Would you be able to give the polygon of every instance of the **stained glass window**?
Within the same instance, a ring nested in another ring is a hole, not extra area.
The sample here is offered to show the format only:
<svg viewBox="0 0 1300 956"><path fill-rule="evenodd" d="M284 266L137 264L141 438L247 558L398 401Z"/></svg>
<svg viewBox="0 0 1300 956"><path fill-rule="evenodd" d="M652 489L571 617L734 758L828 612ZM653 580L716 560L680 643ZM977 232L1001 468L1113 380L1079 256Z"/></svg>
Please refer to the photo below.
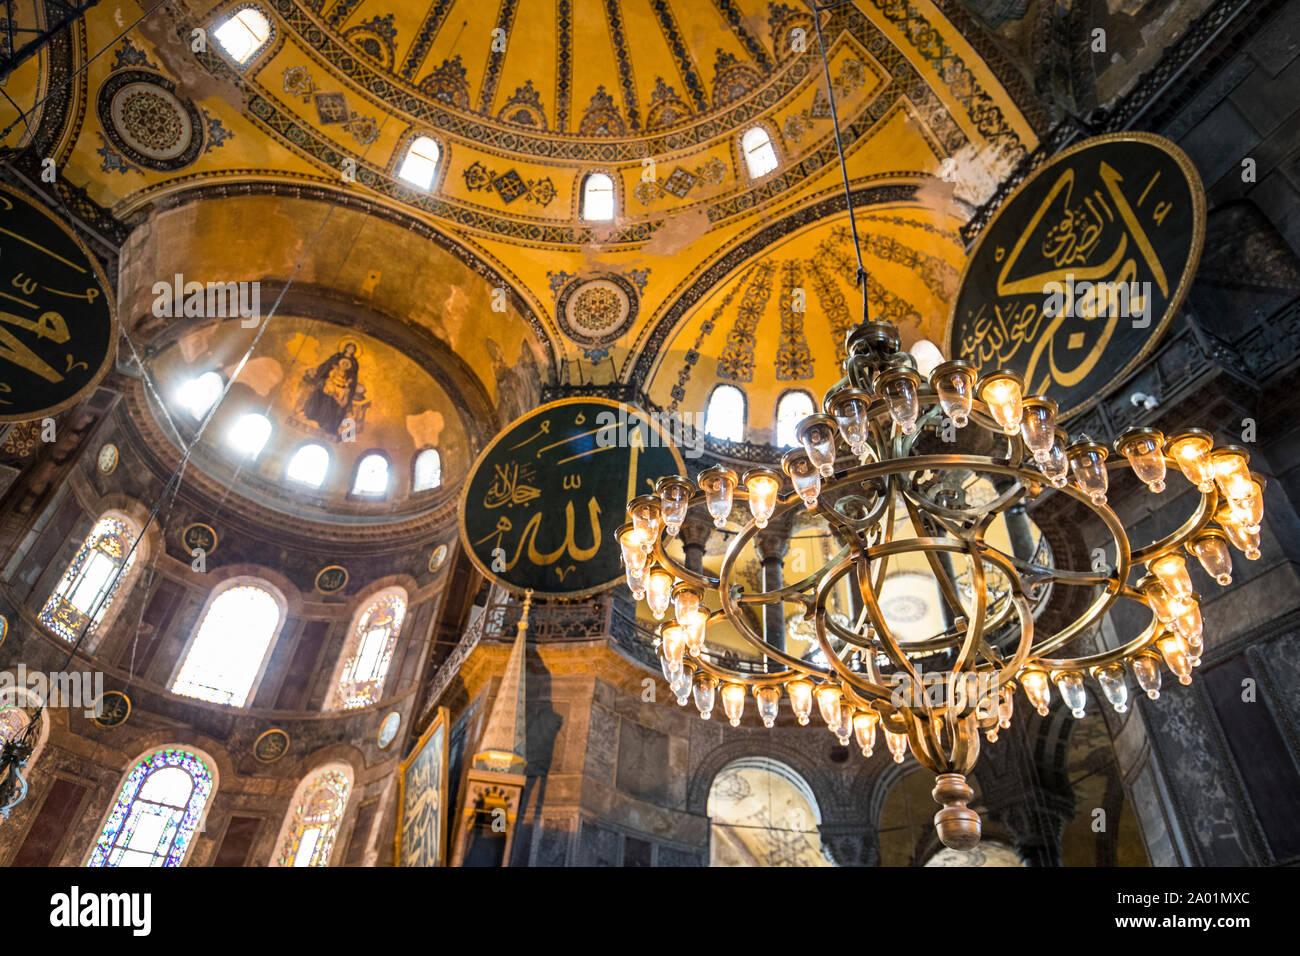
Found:
<svg viewBox="0 0 1300 956"><path fill-rule="evenodd" d="M100 519L85 540L39 614L40 621L51 631L70 642L76 641L87 621L93 621L92 628L100 623L134 563L136 555L130 550L139 532L136 526L123 516L109 514Z"/></svg>
<svg viewBox="0 0 1300 956"><path fill-rule="evenodd" d="M129 774L86 865L94 867L143 866L179 866L183 861L213 787L212 773L202 759L189 751L165 748L142 759Z"/></svg>
<svg viewBox="0 0 1300 956"><path fill-rule="evenodd" d="M301 787L290 810L291 817L285 830L274 865L284 867L327 866L338 830L347 804L351 783L345 767L332 765L318 771L306 787Z"/></svg>
<svg viewBox="0 0 1300 956"><path fill-rule="evenodd" d="M413 491L422 491L437 488L441 483L441 468L440 455L436 449L429 448L420 452L417 456L414 464Z"/></svg>
<svg viewBox="0 0 1300 956"><path fill-rule="evenodd" d="M334 709L349 709L367 706L379 700L406 610L405 593L400 589L392 589L380 593L359 612L344 652L344 662L340 672L333 705Z"/></svg>
<svg viewBox="0 0 1300 956"><path fill-rule="evenodd" d="M279 604L267 590L251 584L231 586L216 596L208 609L171 689L175 693L217 703L241 706L246 703L280 621Z"/></svg>

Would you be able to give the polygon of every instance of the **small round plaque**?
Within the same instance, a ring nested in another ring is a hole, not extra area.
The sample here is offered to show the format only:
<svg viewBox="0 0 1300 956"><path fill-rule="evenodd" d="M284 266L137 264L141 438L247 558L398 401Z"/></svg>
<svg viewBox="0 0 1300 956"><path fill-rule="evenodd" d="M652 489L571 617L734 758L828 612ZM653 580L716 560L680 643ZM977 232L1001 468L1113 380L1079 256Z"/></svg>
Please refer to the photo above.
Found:
<svg viewBox="0 0 1300 956"><path fill-rule="evenodd" d="M94 710L97 714L93 719L95 723L102 727L109 728L119 726L125 723L131 714L131 700L125 693L118 691L106 691L95 703Z"/></svg>
<svg viewBox="0 0 1300 956"><path fill-rule="evenodd" d="M400 728L401 716L399 712L393 711L385 716L379 728L377 743L381 749L386 749L392 744Z"/></svg>
<svg viewBox="0 0 1300 956"><path fill-rule="evenodd" d="M447 544L441 544L431 553L428 564L428 568L430 572L436 572L444 564L448 551Z"/></svg>
<svg viewBox="0 0 1300 956"><path fill-rule="evenodd" d="M253 755L260 762L269 764L277 761L283 757L290 745L290 736L280 728L273 728L262 733L255 741L253 745Z"/></svg>
<svg viewBox="0 0 1300 956"><path fill-rule="evenodd" d="M185 528L182 534L183 543L188 551L192 553L197 550L201 550L205 555L209 555L216 550L218 543L218 535L211 526L201 523L194 523Z"/></svg>
<svg viewBox="0 0 1300 956"><path fill-rule="evenodd" d="M100 473L107 476L114 472L119 462L119 451L116 445L110 442L103 445L98 454L97 463Z"/></svg>
<svg viewBox="0 0 1300 956"><path fill-rule="evenodd" d="M328 566L321 569L316 576L314 584L316 591L325 594L332 594L342 591L348 580L348 571L341 566Z"/></svg>

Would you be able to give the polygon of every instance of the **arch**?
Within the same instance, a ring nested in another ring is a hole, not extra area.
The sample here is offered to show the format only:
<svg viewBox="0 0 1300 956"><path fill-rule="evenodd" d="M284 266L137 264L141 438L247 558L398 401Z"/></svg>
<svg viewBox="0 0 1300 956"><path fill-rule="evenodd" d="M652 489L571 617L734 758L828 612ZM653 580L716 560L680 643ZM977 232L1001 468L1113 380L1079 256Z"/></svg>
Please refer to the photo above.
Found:
<svg viewBox="0 0 1300 956"><path fill-rule="evenodd" d="M320 443L310 442L300 446L294 453L286 466L285 475L286 480L309 488L318 489L323 485L328 475L331 459L328 449Z"/></svg>
<svg viewBox="0 0 1300 956"><path fill-rule="evenodd" d="M587 222L610 222L616 218L619 199L615 176L605 170L596 170L587 173L583 179L581 193L580 219Z"/></svg>
<svg viewBox="0 0 1300 956"><path fill-rule="evenodd" d="M740 134L739 143L740 152L750 180L762 179L777 170L780 165L780 158L777 152L773 136L764 124L754 124Z"/></svg>
<svg viewBox="0 0 1300 956"><path fill-rule="evenodd" d="M295 791L280 831L270 863L271 866L329 866L338 835L346 811L354 780L352 766L340 761L321 765L304 776Z"/></svg>
<svg viewBox="0 0 1300 956"><path fill-rule="evenodd" d="M704 429L707 435L720 440L739 442L744 440L747 421L747 401L743 391L737 386L725 383L716 385L711 392L706 407Z"/></svg>
<svg viewBox="0 0 1300 956"><path fill-rule="evenodd" d="M407 137L399 154L401 158L396 164L395 171L397 178L410 185L427 192L432 192L442 166L443 148L435 137L425 132L416 132Z"/></svg>
<svg viewBox="0 0 1300 956"><path fill-rule="evenodd" d="M241 69L247 68L270 44L275 32L270 18L262 8L254 4L246 4L235 9L229 16L214 27L212 34L221 50Z"/></svg>
<svg viewBox="0 0 1300 956"><path fill-rule="evenodd" d="M225 385L222 375L217 370L208 370L186 381L177 391L175 400L195 421L201 421L219 400Z"/></svg>
<svg viewBox="0 0 1300 956"><path fill-rule="evenodd" d="M129 590L147 559L147 542L141 539L141 524L120 510L105 511L91 529L38 614L38 619L51 632L71 643L76 641L89 622L88 636L94 636L103 626L110 607Z"/></svg>
<svg viewBox="0 0 1300 956"><path fill-rule="evenodd" d="M779 447L793 447L799 444L794 430L802 420L816 411L816 403L811 393L804 389L789 389L781 394L777 402L774 424L774 442Z"/></svg>
<svg viewBox="0 0 1300 956"><path fill-rule="evenodd" d="M229 430L226 437L233 449L251 460L256 460L270 439L273 429L270 419L264 414L253 412L242 415Z"/></svg>
<svg viewBox="0 0 1300 956"><path fill-rule="evenodd" d="M436 448L428 447L418 451L412 461L411 492L431 491L441 486L442 482L442 467L440 454Z"/></svg>
<svg viewBox="0 0 1300 956"><path fill-rule="evenodd" d="M941 846L931 853L922 865L926 867L1023 867L1027 865L1019 851L1009 844L998 840L982 839L977 847L969 851L961 851Z"/></svg>
<svg viewBox="0 0 1300 956"><path fill-rule="evenodd" d="M215 763L210 756L195 747L174 745L152 749L137 757L123 779L99 829L99 835L89 852L85 864L89 867L143 866L182 866L192 849L194 835L200 832L218 782Z"/></svg>
<svg viewBox="0 0 1300 956"><path fill-rule="evenodd" d="M406 618L408 592L398 585L382 589L369 597L353 616L347 637L333 677L331 694L326 710L348 710L367 706L380 700L397 641Z"/></svg>
<svg viewBox="0 0 1300 956"><path fill-rule="evenodd" d="M287 614L287 602L278 589L260 578L240 576L228 580L212 591L169 685L172 693L220 704L243 706L253 698Z"/></svg>
<svg viewBox="0 0 1300 956"><path fill-rule="evenodd" d="M822 821L821 810L812 789L804 778L785 763L767 756L747 756L727 763L714 777L710 785L706 808L710 823L710 866L825 866L831 864L822 847L819 827Z"/></svg>
<svg viewBox="0 0 1300 956"><path fill-rule="evenodd" d="M378 450L371 450L362 455L354 469L350 495L367 498L382 498L387 497L391 489L392 478L389 460L386 454Z"/></svg>

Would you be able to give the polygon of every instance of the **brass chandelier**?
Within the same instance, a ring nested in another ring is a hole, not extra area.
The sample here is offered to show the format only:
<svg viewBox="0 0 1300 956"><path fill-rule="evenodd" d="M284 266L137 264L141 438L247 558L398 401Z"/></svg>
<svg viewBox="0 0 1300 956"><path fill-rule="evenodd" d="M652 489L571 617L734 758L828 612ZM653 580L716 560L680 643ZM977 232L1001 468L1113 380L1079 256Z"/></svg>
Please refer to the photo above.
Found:
<svg viewBox="0 0 1300 956"><path fill-rule="evenodd" d="M968 361L943 361L923 376L915 356L901 349L896 327L867 317L867 286L818 4L812 3L858 267L864 318L847 336L843 378L825 393L821 412L805 417L796 430L800 446L783 456L780 470L759 466L739 475L725 465L659 480L653 495L635 497L618 534L629 587L660 622L655 643L663 672L680 704L694 700L702 718L709 720L718 698L731 725L739 726L751 693L763 724L773 727L784 695L799 724L808 724L813 706L843 745L853 740L869 758L880 730L895 761L902 763L908 750L937 777L935 827L942 843L959 851L977 846L982 828L966 778L978 759L981 730L991 743L1010 724L1017 687L1041 715L1048 715L1052 684L1075 717L1083 717L1089 679L1118 712L1128 708L1128 673L1152 700L1159 695L1163 664L1185 685L1201 659L1202 621L1185 555L1191 554L1220 586L1231 582L1230 545L1258 559L1264 479L1249 470L1249 452L1236 445L1218 447L1205 429L1189 428L1168 436L1152 428L1129 428L1109 447L1060 428L1052 399L1025 395L1023 376L1011 369L981 375ZM1070 497L1100 520L1114 545L1115 563L1076 571L993 547L987 535L998 518L1049 492ZM1171 471L1179 471L1200 493L1195 511L1170 535L1135 550L1106 498L1112 472L1126 468L1158 495ZM740 555L761 530L789 537L790 518L802 511L839 549L820 569L791 584L747 590L738 575ZM880 605L889 564L920 554L949 613L936 633L901 640ZM701 505L722 530L739 502L749 510L713 575L674 559L665 545ZM1151 618L1137 635L1115 648L1061 657L1122 599L1145 606ZM1088 589L1093 597L1085 610L1055 629L1036 629L1033 599L1049 587ZM782 628L787 604L811 621L818 654L795 657L762 621L773 604ZM728 625L766 660L765 670L743 669L706 650L708 629ZM973 474L993 480L996 494L982 503L968 501L963 489ZM850 615L833 614L830 604L846 601Z"/></svg>

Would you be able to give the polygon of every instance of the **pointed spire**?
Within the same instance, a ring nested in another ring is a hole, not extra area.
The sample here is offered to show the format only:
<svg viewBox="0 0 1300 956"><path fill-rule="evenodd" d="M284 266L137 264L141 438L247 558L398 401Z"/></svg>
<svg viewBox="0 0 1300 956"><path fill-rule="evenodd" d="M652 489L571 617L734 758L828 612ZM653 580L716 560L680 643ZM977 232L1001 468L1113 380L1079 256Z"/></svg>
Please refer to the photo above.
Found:
<svg viewBox="0 0 1300 956"><path fill-rule="evenodd" d="M505 670L478 752L474 755L473 766L478 769L506 772L521 772L526 761L525 690L525 650L532 589L527 589L521 617L517 625L517 634Z"/></svg>

